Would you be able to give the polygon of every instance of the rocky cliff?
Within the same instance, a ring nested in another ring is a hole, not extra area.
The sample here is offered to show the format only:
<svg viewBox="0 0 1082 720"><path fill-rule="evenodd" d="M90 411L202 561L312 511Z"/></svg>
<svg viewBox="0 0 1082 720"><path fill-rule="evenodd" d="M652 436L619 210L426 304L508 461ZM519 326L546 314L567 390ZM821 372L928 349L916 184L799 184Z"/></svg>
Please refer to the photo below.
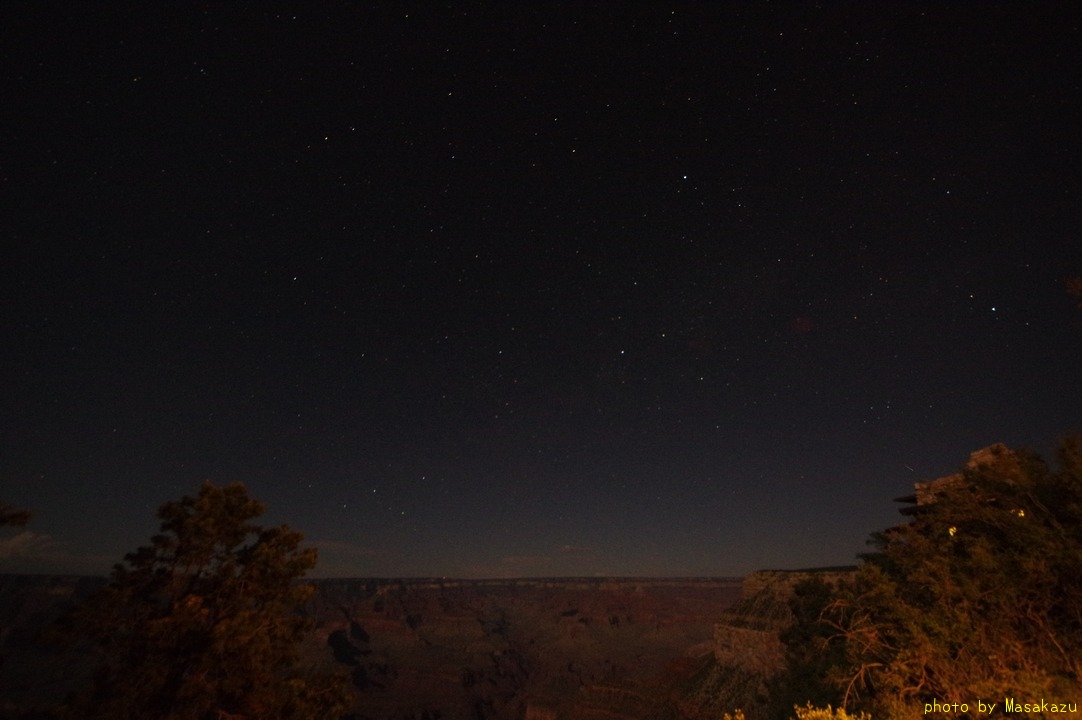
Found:
<svg viewBox="0 0 1082 720"><path fill-rule="evenodd" d="M856 568L842 567L802 570L770 570L753 573L743 580L740 599L723 612L714 628L713 662L706 665L685 691L684 704L690 708L684 712L686 717L717 717L736 708L742 708L749 720L761 718L768 699L768 682L785 667L785 650L779 636L794 620L789 604L795 588L801 582L814 577L832 583L851 575Z"/></svg>

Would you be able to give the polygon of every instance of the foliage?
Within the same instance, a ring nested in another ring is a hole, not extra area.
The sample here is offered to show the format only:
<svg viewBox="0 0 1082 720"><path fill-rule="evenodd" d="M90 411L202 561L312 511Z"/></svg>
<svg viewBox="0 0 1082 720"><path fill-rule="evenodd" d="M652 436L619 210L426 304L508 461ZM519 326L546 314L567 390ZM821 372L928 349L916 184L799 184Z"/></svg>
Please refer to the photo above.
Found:
<svg viewBox="0 0 1082 720"><path fill-rule="evenodd" d="M345 709L346 688L339 678L304 679L292 670L299 657L297 644L312 627L298 611L313 589L295 582L317 563L315 549L298 549L302 536L285 526L265 528L250 523L265 510L239 483L222 488L204 482L197 497L186 497L160 507L161 532L115 567L109 585L70 615L66 623L71 639L87 639L103 651L93 690L71 699L68 709L73 717L186 719L259 718L307 719L335 717Z"/></svg>
<svg viewBox="0 0 1082 720"><path fill-rule="evenodd" d="M794 713L795 720L870 720L870 716L865 713L860 713L856 715L852 715L846 712L844 708L833 709L831 705L828 705L824 708L815 707L809 702L804 707L794 706Z"/></svg>
<svg viewBox="0 0 1082 720"><path fill-rule="evenodd" d="M835 630L819 620L823 609L836 597L839 590L835 584L814 577L797 584L789 604L794 619L792 624L780 634L780 639L786 647L786 670L770 682L769 692L772 717L785 718L796 703L805 702L828 706L838 699L835 687L827 681L833 669L845 660L845 645L834 638Z"/></svg>
<svg viewBox="0 0 1082 720"><path fill-rule="evenodd" d="M870 716L864 713L852 715L842 708L834 709L829 704L824 708L816 707L809 701L804 707L793 705L793 720L871 720ZM724 713L721 720L747 720L742 709L737 709L730 713Z"/></svg>
<svg viewBox="0 0 1082 720"><path fill-rule="evenodd" d="M791 663L825 679L819 688L841 705L871 709L877 717L917 717L924 702L969 702L978 697L1076 697L1082 687L1082 435L1062 442L1059 470L1054 472L1033 453L996 446L952 479L936 484L933 500L917 507L912 521L872 536L877 552L869 554L851 584L839 589L831 599L818 595L788 637Z"/></svg>
<svg viewBox="0 0 1082 720"><path fill-rule="evenodd" d="M1082 310L1082 276L1073 276L1067 278L1065 282L1067 288L1067 292L1075 297L1079 298L1078 308Z"/></svg>

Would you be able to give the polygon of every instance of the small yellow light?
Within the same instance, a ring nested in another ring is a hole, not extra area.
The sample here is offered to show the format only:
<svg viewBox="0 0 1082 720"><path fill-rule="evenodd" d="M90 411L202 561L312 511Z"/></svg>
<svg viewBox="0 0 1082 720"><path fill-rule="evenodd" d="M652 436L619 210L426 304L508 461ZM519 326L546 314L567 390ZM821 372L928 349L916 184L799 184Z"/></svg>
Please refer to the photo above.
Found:
<svg viewBox="0 0 1082 720"><path fill-rule="evenodd" d="M956 533L957 529L954 525L949 528L949 533L951 537L954 537Z"/></svg>

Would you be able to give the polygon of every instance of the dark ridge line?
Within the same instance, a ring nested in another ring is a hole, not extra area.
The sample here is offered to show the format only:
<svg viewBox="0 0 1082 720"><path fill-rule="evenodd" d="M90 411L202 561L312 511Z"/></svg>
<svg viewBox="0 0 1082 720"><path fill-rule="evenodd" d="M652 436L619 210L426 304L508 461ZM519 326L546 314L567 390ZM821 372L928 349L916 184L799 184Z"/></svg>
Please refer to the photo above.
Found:
<svg viewBox="0 0 1082 720"><path fill-rule="evenodd" d="M474 578L445 576L423 577L418 576L396 577L362 576L322 577L302 578L300 582L333 582L337 581L418 584L423 583L512 583L516 582L575 583L636 582L730 582L743 580L745 575L731 576L557 576L549 577L539 576Z"/></svg>
<svg viewBox="0 0 1082 720"><path fill-rule="evenodd" d="M753 574L757 572L792 573L805 572L825 572L834 571L838 572L847 571L854 571L859 569L859 565L839 565L835 566L825 566L806 568L785 569L773 568L761 569L748 574Z"/></svg>

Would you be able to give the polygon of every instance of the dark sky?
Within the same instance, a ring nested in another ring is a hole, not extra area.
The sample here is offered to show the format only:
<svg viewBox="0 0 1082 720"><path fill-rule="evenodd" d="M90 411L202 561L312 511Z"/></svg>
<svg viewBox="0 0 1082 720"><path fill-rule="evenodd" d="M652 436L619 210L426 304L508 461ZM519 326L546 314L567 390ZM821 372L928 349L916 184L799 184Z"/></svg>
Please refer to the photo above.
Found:
<svg viewBox="0 0 1082 720"><path fill-rule="evenodd" d="M0 10L0 499L35 512L31 525L0 535L0 571L103 572L156 531L155 507L196 491L201 481L242 482L269 506L266 523L288 522L321 549L320 576L734 575L760 568L852 563L869 533L900 520L893 498L964 463L969 452L997 441L1050 453L1060 435L1082 428L1082 316L1063 279L1082 272L1082 11L1077 3L785 3L302 3L142 4L5 2Z"/></svg>

